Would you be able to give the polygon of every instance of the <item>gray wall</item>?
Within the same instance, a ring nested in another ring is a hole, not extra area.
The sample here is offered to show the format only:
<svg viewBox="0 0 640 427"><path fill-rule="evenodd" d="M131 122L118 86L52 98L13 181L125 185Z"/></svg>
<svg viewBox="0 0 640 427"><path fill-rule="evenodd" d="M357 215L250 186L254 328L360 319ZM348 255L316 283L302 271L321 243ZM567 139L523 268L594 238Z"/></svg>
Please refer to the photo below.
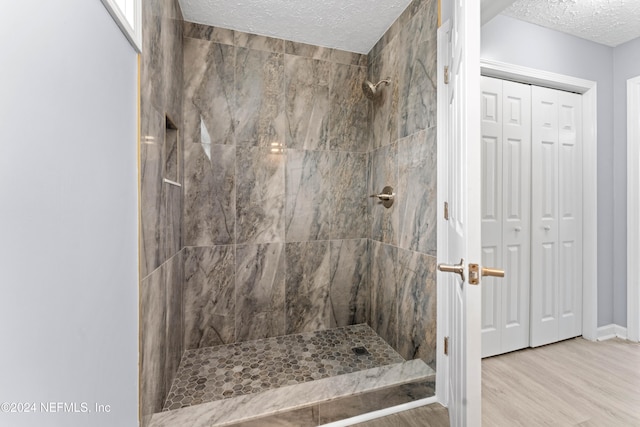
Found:
<svg viewBox="0 0 640 427"><path fill-rule="evenodd" d="M184 294L185 319L184 348L194 348L368 322L406 358L420 357L435 365L435 235L436 1L415 0L367 57L335 50L190 23L185 23L184 68L185 201L184 206L185 283ZM365 99L359 87L365 78L375 79L392 75L393 83L385 92L394 95L373 104ZM399 201L388 211L366 197L388 183L398 189ZM283 147L283 152L273 152L273 147ZM377 288L370 289L370 275Z"/></svg>
<svg viewBox="0 0 640 427"><path fill-rule="evenodd" d="M3 137L0 147L0 331L3 346L0 355L0 402L36 402L37 413L0 414L0 424L15 426L54 425L77 426L132 426L137 424L138 303L137 286L137 192L136 149L137 59L134 51L100 1L62 0L54 2L24 1L7 4L0 16L0 50L3 56L0 71L0 119ZM40 402L69 402L111 405L109 414L41 413Z"/></svg>
<svg viewBox="0 0 640 427"><path fill-rule="evenodd" d="M627 277L626 273L627 263L627 254L626 250L627 236L627 201L626 197L627 181L626 173L627 169L627 157L626 153L627 143L627 80L634 77L640 76L640 37L624 44L617 46L613 51L614 119L614 153L613 166L614 174L613 178L614 190L614 240L613 265L614 275L613 300L614 314L613 323L624 326L627 324Z"/></svg>
<svg viewBox="0 0 640 427"><path fill-rule="evenodd" d="M186 22L184 44L184 119L185 193L184 217L185 275L184 302L184 347L190 349L303 332L366 322L368 315L368 235L367 196L368 103L364 100L359 86L366 77L366 56Z"/></svg>
<svg viewBox="0 0 640 427"><path fill-rule="evenodd" d="M624 171L616 170L614 160L614 121L613 63L614 53L612 48L500 15L482 27L481 57L590 80L598 82L598 121L597 125L598 149L598 290L598 326L608 325L619 319L614 313L626 312L626 298L614 300L615 289L626 288L624 276L613 271L615 266L626 259L626 242L614 237L614 221L621 212L614 215L614 201L626 198L625 188L614 185ZM614 258L617 254L621 254L614 267ZM621 325L626 325L626 316L624 321L615 322Z"/></svg>
<svg viewBox="0 0 640 427"><path fill-rule="evenodd" d="M177 0L142 1L143 51L141 56L140 87L141 138L140 145L140 320L140 403L143 426L147 423L152 414L161 410L179 364L183 349L183 329L184 315L182 310L184 265L182 246L182 188L163 181L168 176L166 159L170 156L164 146L167 116L178 128L178 153L182 145L182 83L183 79L182 14ZM173 181L182 182L182 157L178 156L178 177L171 177Z"/></svg>
<svg viewBox="0 0 640 427"><path fill-rule="evenodd" d="M371 223L371 326L406 359L422 358L435 369L436 349L436 176L436 52L437 2L433 0L415 0L369 53L369 79L374 82L388 77L392 80L390 86L382 86L382 96L371 103L369 161L369 193L378 193L387 185L393 186L398 197L391 208L385 209L381 203L372 200L369 204Z"/></svg>

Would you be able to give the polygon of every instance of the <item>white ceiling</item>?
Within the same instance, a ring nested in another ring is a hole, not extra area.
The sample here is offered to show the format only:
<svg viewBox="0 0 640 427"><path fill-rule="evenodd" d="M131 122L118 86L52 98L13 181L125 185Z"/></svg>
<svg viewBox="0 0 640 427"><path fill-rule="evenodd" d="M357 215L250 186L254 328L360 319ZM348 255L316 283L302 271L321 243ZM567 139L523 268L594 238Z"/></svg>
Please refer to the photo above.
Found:
<svg viewBox="0 0 640 427"><path fill-rule="evenodd" d="M188 21L310 44L366 54L400 15L409 4L411 0L250 0L179 0L186 21Z"/></svg>
<svg viewBox="0 0 640 427"><path fill-rule="evenodd" d="M504 15L556 30L598 43L614 47L633 39L640 37L640 0L516 0L513 4L502 12Z"/></svg>
<svg viewBox="0 0 640 427"><path fill-rule="evenodd" d="M186 20L188 21L310 44L366 54L407 7L412 0L179 0ZM483 23L507 7L502 13L508 16L613 47L640 36L640 0L514 0L482 0Z"/></svg>

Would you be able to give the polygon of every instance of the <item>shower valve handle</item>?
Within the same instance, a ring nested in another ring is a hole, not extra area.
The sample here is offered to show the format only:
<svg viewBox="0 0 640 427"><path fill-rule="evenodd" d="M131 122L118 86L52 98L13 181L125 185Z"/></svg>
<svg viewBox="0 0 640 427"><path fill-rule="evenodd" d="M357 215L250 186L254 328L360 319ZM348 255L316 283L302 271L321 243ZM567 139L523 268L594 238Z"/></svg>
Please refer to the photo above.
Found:
<svg viewBox="0 0 640 427"><path fill-rule="evenodd" d="M391 193L393 194L374 194L369 196L369 197L374 198L378 198L383 201L393 200L395 193Z"/></svg>
<svg viewBox="0 0 640 427"><path fill-rule="evenodd" d="M382 203L385 208L390 208L393 204L395 196L396 195L391 186L385 186L380 194L374 194L369 197L378 198Z"/></svg>

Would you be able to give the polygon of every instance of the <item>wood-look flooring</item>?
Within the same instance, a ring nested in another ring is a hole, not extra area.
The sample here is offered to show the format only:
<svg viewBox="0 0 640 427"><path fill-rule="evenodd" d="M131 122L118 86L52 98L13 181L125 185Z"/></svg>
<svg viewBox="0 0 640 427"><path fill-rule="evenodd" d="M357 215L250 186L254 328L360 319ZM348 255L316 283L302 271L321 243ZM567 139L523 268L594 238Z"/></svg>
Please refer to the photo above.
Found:
<svg viewBox="0 0 640 427"><path fill-rule="evenodd" d="M527 349L482 360L482 425L491 427L540 426L595 427L615 427L640 426L640 345L617 339L600 342L592 342L577 338L534 349ZM369 427L395 427L406 426L449 427L447 410L439 405L430 405L357 425Z"/></svg>

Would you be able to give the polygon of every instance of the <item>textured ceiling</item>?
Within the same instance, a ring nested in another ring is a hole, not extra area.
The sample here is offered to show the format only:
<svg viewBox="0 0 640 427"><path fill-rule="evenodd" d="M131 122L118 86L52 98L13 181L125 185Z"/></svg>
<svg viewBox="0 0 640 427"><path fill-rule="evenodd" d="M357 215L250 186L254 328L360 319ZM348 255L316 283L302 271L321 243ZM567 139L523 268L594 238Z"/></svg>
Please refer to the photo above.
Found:
<svg viewBox="0 0 640 427"><path fill-rule="evenodd" d="M412 0L244 0L179 0L185 19L188 21L310 44L366 54L400 15Z"/></svg>
<svg viewBox="0 0 640 427"><path fill-rule="evenodd" d="M640 0L516 0L511 6L504 10L503 14L514 18L556 30L599 43L613 47L633 39L640 37Z"/></svg>

